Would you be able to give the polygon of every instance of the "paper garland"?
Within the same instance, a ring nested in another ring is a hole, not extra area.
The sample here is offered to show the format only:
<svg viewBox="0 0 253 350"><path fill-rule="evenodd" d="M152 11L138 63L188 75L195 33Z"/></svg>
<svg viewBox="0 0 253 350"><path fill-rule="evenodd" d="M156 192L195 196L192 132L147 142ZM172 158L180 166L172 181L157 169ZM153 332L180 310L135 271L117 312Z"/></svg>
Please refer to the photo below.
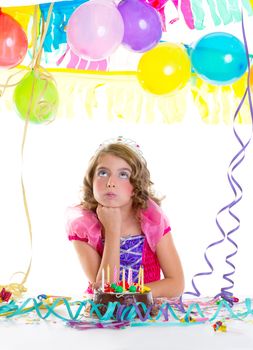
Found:
<svg viewBox="0 0 253 350"><path fill-rule="evenodd" d="M193 29L201 30L208 26L206 23L208 18L216 26L223 24L224 25L241 21L241 10L244 9L250 17L253 15L253 4L252 0L212 0L208 1L196 0L183 0L185 1L172 0L172 2L178 12L178 18L166 20L166 25L173 25L179 18L184 20L188 28ZM66 44L66 35L65 28L71 15L77 7L90 0L79 0L75 1L61 1L54 4L53 14L51 19L49 29L44 44L44 50L47 52L51 52L59 49L60 45ZM22 6L18 7L4 7L2 11L12 15L23 27L27 32L29 28L29 21L32 16L33 6ZM41 4L40 8L42 16L46 21L50 4Z"/></svg>

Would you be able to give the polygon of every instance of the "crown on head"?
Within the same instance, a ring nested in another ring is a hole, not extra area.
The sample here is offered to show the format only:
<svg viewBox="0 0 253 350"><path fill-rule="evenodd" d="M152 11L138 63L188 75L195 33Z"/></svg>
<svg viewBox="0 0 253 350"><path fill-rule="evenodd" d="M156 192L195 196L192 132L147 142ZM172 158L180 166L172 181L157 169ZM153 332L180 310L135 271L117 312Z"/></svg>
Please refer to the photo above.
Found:
<svg viewBox="0 0 253 350"><path fill-rule="evenodd" d="M102 143L99 146L98 151L102 150L104 148L108 145L113 144L123 144L130 148L141 160L144 160L144 157L139 145L133 140L128 138L124 138L123 136L119 136L116 138L111 138L106 140Z"/></svg>

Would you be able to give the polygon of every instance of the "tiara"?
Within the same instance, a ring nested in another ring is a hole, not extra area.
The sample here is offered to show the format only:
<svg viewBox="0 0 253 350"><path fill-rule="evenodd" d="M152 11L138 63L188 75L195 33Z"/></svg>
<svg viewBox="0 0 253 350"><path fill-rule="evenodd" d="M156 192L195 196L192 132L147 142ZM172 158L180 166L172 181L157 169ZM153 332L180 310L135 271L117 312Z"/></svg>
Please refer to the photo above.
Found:
<svg viewBox="0 0 253 350"><path fill-rule="evenodd" d="M140 159L145 160L145 159L139 145L134 140L127 138L122 137L124 136L118 136L118 137L105 140L104 142L99 145L98 152L100 151L107 146L111 144L121 144L125 145L131 149Z"/></svg>

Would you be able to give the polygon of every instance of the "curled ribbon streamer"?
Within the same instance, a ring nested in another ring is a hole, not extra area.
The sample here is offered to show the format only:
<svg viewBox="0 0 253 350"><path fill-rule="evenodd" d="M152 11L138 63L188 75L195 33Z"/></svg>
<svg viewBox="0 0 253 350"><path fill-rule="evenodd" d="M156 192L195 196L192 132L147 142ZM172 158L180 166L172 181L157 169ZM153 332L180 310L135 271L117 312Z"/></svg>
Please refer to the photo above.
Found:
<svg viewBox="0 0 253 350"><path fill-rule="evenodd" d="M38 6L35 6L34 15L34 20L33 27L34 25L33 35L35 38L36 45L34 45L34 49L33 58L31 64L35 70L39 66L39 62L40 62L43 44L48 26L48 22L45 27L43 26L42 36L40 44L37 53L35 51L37 44L38 37L37 36L37 14ZM30 245L32 250L32 226L29 211L25 187L22 170L21 171L21 185L23 198L23 202L28 226L30 241ZM31 108L34 94L34 86L35 82L33 79L33 82L31 94L31 98L29 102L27 114L25 120L22 142L21 147L21 160L23 165L24 150L26 138L28 127L29 117L31 112ZM31 255L29 263L27 270L24 274L24 277L21 283L23 286L26 281L30 272L32 263L32 255ZM54 6L53 2L50 6L50 15Z"/></svg>
<svg viewBox="0 0 253 350"><path fill-rule="evenodd" d="M216 223L219 229L222 234L223 238L210 244L206 249L204 255L205 260L210 269L210 272L201 272L194 275L192 279L192 285L195 292L186 292L182 294L184 295L191 295L199 297L201 295L194 281L196 277L211 275L214 270L213 266L207 256L207 251L211 248L220 244L226 239L235 247L235 251L226 256L225 263L234 269L230 272L223 274L223 278L230 283L230 286L222 287L220 293L216 295L216 297L221 296L229 301L229 297L233 294L230 290L234 285L234 281L230 278L235 272L235 265L229 260L238 252L238 247L234 240L230 236L240 228L240 219L232 212L232 208L242 199L242 188L233 175L233 171L241 164L245 157L245 151L249 144L252 138L253 132L252 125L253 127L253 109L250 90L250 64L247 41L244 26L243 15L242 16L242 29L245 48L248 65L248 71L247 88L235 112L233 119L233 131L235 136L241 147L241 148L230 162L227 174L228 180L234 194L235 198L234 200L219 210L216 216ZM236 119L246 97L248 96L250 112L251 114L251 135L247 142L244 144L236 130ZM228 210L229 215L239 224L227 233L223 229L217 217L226 210ZM181 296L180 304L183 311L184 307ZM241 192L238 195L237 189Z"/></svg>
<svg viewBox="0 0 253 350"><path fill-rule="evenodd" d="M95 313L97 319L103 323L103 326L97 328L106 328L106 322L115 320L112 324L121 326L121 322L131 322L130 326L157 325L186 325L184 326L199 324L208 321L212 321L219 318L221 312L225 307L231 318L241 320L253 314L252 304L251 299L246 298L244 302L246 311L235 312L230 304L225 300L221 300L213 315L210 316L210 310L208 310L208 314L206 316L204 310L202 310L199 303L189 303L187 311L184 316L185 322L181 324L180 319L176 314L169 302L164 302L159 308L159 314L156 316L150 316L150 307L148 307L142 303L135 304L130 306L122 305L118 302L108 304L103 306L106 310L107 317L102 316L98 308L102 305L95 305L92 300L69 302L67 298L57 298L51 305L38 301L34 298L27 298L19 308L14 301L6 305L0 306L0 315L9 318L25 315L31 312L36 312L37 316L43 320L47 319L52 315L66 322L73 321L76 322L71 324L80 329L87 324L93 325L96 320L89 320L84 322L80 320L84 315L80 312L90 304L93 308L92 314ZM201 317L200 319L196 318L196 322L190 322L192 313ZM64 310L56 311L60 305L65 307L65 311L67 312L67 316L63 315ZM116 310L117 306L119 311L116 321L114 315ZM172 316L175 322L163 322L169 320L169 316ZM122 316L125 309L130 310L130 312L125 313L125 318ZM143 315L139 307L141 304L144 313ZM156 322L158 323L152 321L163 321L162 323ZM136 316L139 316L139 320L136 320ZM76 311L71 312L74 307ZM131 312L131 308L136 312ZM162 314L164 319L160 319ZM44 313L40 311L44 309Z"/></svg>
<svg viewBox="0 0 253 350"><path fill-rule="evenodd" d="M97 328L116 329L120 329L125 328L125 327L130 325L130 322L128 321L120 321L100 322L96 321L92 322L84 321L70 321L66 323L68 324L67 325L73 328L80 330L84 330Z"/></svg>
<svg viewBox="0 0 253 350"><path fill-rule="evenodd" d="M43 43L45 39L46 32L48 28L49 22L43 25L42 35L38 50L36 51L38 40L38 17L37 13L39 8L37 4L34 8L33 34L33 39L34 43L32 60L29 66L33 69L38 69L41 57L42 51ZM15 275L18 273L23 274L24 276L20 284L16 283L5 286L11 291L13 290L14 297L20 297L21 295L26 289L24 285L27 279L31 269L32 259L32 255L31 255L26 272L17 272L13 274ZM32 248L32 226L28 206L25 188L23 175L21 170L21 185L23 200L24 208L27 221L31 248ZM25 142L28 128L29 116L30 115L34 92L34 80L33 82L31 97L28 107L27 115L26 116L21 147L21 160L23 164L24 150ZM18 84L18 82L14 84L9 84L10 80L15 76L21 72L20 70L9 77L4 85L0 85L0 87L3 87L3 91L1 92L0 96L2 96L7 87L12 87ZM54 3L50 4L49 19L50 21L50 15L51 15ZM46 75L44 72L45 81L46 80L48 81L50 74Z"/></svg>
<svg viewBox="0 0 253 350"><path fill-rule="evenodd" d="M233 288L234 284L233 280L229 277L235 273L235 268L234 264L230 262L230 258L236 255L238 250L238 246L230 236L239 229L240 225L240 220L231 210L242 198L242 188L233 175L233 171L241 164L245 157L245 151L252 139L253 133L253 109L251 97L250 86L250 64L248 48L247 40L244 25L243 14L242 16L242 30L244 43L248 65L248 69L247 86L245 93L236 111L234 117L233 129L235 136L237 140L241 146L241 148L233 158L231 162L229 167L228 176L229 183L233 191L235 198L232 202L220 210L218 214L228 209L230 216L237 221L238 225L234 228L228 232L226 237L229 242L236 248L235 251L230 254L226 256L226 263L234 270L230 272L223 275L223 279L224 279L230 283L230 285L226 287L222 287L220 295L229 296L233 295L229 290ZM244 144L235 128L235 123L238 113L242 106L246 96L248 96L250 112L251 114L251 133L248 141ZM222 230L221 226L216 219L218 227L224 235L224 230ZM236 188L240 190L240 194L237 193Z"/></svg>

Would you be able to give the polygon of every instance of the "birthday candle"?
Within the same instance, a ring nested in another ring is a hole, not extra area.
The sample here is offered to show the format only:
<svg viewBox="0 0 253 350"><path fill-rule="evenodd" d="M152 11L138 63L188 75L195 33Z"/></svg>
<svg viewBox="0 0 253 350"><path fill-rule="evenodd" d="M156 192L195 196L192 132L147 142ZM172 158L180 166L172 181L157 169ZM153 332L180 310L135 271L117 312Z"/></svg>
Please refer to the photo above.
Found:
<svg viewBox="0 0 253 350"><path fill-rule="evenodd" d="M110 284L110 267L108 263L107 268L107 283Z"/></svg>
<svg viewBox="0 0 253 350"><path fill-rule="evenodd" d="M102 292L104 292L104 267L102 270Z"/></svg>
<svg viewBox="0 0 253 350"><path fill-rule="evenodd" d="M141 281L141 266L140 266L138 274L138 284L140 287Z"/></svg>
<svg viewBox="0 0 253 350"><path fill-rule="evenodd" d="M123 284L122 287L123 285L123 290L125 290L125 270L123 267L122 272L122 280Z"/></svg>
<svg viewBox="0 0 253 350"><path fill-rule="evenodd" d="M113 283L115 283L116 285L117 281L117 268L115 264L114 268L114 272Z"/></svg>
<svg viewBox="0 0 253 350"><path fill-rule="evenodd" d="M128 274L128 283L130 287L132 284L132 271L131 267L129 267Z"/></svg>
<svg viewBox="0 0 253 350"><path fill-rule="evenodd" d="M141 278L141 290L143 293L144 287L144 269L142 266L141 271L142 269Z"/></svg>

